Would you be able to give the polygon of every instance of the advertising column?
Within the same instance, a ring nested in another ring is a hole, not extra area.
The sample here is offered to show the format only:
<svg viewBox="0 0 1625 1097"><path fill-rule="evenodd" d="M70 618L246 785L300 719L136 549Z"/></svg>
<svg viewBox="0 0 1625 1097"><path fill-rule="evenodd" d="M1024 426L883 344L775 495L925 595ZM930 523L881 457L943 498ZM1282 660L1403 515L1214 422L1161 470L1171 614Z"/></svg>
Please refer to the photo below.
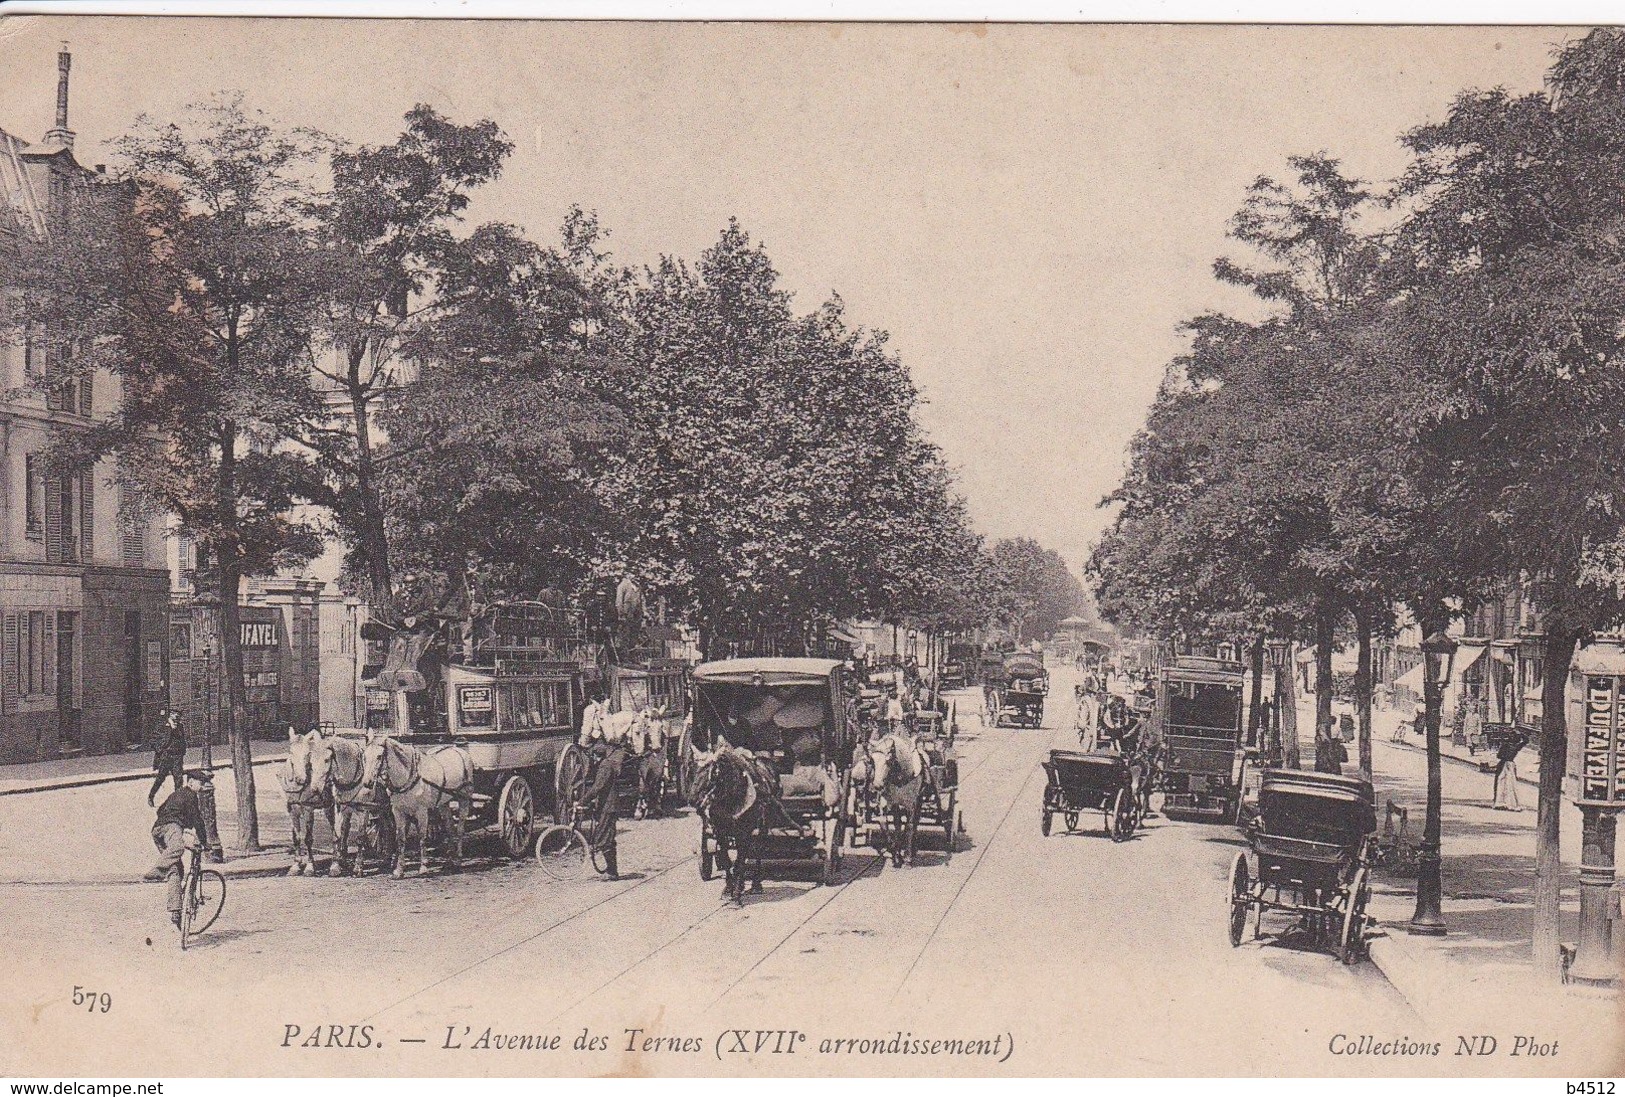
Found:
<svg viewBox="0 0 1625 1097"><path fill-rule="evenodd" d="M1619 975L1612 961L1611 921L1608 908L1615 879L1615 837L1617 812L1625 805L1625 693L1621 687L1625 676L1590 674L1585 676L1578 804L1583 816L1580 880L1580 936L1575 957L1568 974L1572 983L1606 988L1616 983Z"/></svg>

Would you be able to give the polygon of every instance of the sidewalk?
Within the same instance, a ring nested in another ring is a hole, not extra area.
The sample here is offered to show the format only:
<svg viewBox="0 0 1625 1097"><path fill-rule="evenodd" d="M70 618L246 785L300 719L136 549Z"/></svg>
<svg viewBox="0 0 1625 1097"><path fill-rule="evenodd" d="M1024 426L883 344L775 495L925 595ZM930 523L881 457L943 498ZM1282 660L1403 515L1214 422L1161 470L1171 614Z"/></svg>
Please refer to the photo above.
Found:
<svg viewBox="0 0 1625 1097"><path fill-rule="evenodd" d="M122 781L153 780L151 749L117 754L88 756L0 766L0 797L29 793L98 785ZM286 756L286 742L282 740L253 740L250 746L255 767L281 762ZM231 770L229 747L223 745L212 748L214 768L217 773ZM201 766L201 747L192 747L187 754L187 767Z"/></svg>
<svg viewBox="0 0 1625 1097"><path fill-rule="evenodd" d="M1490 806L1493 780L1463 748L1445 744L1452 763L1443 768L1442 856L1443 912L1449 932L1443 937L1412 936L1404 930L1415 907L1415 878L1378 871L1370 911L1380 921L1379 936L1371 942L1370 959L1421 1016L1467 1033L1505 1033L1514 1019L1520 1035L1591 1032L1616 1040L1619 999L1580 996L1535 973L1530 954L1538 760L1530 751L1520 756L1523 812L1497 811ZM1409 811L1408 834L1414 843L1420 840L1426 801L1426 754L1414 738L1402 745L1389 742L1399 712L1373 712L1373 756L1379 827L1389 800ZM1563 904L1561 940L1572 942L1577 937L1580 812L1567 804L1562 819ZM1300 728L1313 729L1313 709L1300 715ZM1313 758L1312 741L1304 745L1305 757Z"/></svg>

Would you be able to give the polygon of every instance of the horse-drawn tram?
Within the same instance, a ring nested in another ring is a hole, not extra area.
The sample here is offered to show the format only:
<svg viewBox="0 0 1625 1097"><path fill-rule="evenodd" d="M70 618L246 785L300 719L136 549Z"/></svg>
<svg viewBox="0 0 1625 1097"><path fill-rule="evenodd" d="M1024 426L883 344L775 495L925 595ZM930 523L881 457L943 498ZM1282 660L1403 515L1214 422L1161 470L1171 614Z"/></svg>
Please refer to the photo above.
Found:
<svg viewBox="0 0 1625 1097"><path fill-rule="evenodd" d="M1264 770L1259 794L1258 813L1248 827L1249 850L1236 855L1230 876L1228 929L1231 946L1239 945L1251 913L1253 938L1261 936L1264 912L1277 911L1299 916L1298 925L1317 946L1331 948L1345 964L1354 962L1364 950L1366 935L1375 922L1366 912L1376 840L1375 799L1371 783L1359 779L1308 771Z"/></svg>
<svg viewBox="0 0 1625 1097"><path fill-rule="evenodd" d="M693 669L692 719L680 752L690 770L683 783L701 815L700 874L708 880L718 867L727 872L736 897L746 871L760 875L768 866L781 874L812 872L824 883L834 880L846 835L844 807L850 788L855 729L849 725L842 663L833 660L806 658L745 658L707 662Z"/></svg>
<svg viewBox="0 0 1625 1097"><path fill-rule="evenodd" d="M575 738L587 675L595 673L595 649L584 638L580 617L539 603L506 603L475 618L471 634L459 645L453 641L458 622L439 617L414 621L391 633L389 657L377 677L368 681L370 730L386 732L389 740L428 756L454 746L465 750L472 774L468 789L447 789L450 798L470 805L461 823L466 829L494 827L510 857L525 856L534 838L539 812L551 807L556 761Z"/></svg>
<svg viewBox="0 0 1625 1097"><path fill-rule="evenodd" d="M1163 811L1171 818L1187 817L1224 822L1235 821L1240 803L1243 671L1239 663L1196 657L1185 657L1162 669L1153 712L1153 741L1161 753Z"/></svg>

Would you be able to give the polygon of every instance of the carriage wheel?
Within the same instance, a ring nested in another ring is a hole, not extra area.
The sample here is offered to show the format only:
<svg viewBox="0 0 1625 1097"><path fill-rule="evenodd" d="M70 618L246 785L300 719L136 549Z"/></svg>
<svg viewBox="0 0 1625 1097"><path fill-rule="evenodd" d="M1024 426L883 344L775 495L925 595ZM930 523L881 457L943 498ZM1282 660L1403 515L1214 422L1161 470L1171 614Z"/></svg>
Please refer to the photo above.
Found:
<svg viewBox="0 0 1625 1097"><path fill-rule="evenodd" d="M1071 833L1077 829L1079 818L1079 813L1074 811L1067 811L1064 816L1067 832Z"/></svg>
<svg viewBox="0 0 1625 1097"><path fill-rule="evenodd" d="M945 860L951 860L955 849L956 840L955 829L955 821L957 817L957 788L950 791L947 804L947 809L942 818L942 823L945 835Z"/></svg>
<svg viewBox="0 0 1625 1097"><path fill-rule="evenodd" d="M699 868L700 876L703 881L710 881L713 876L715 862L708 829L702 819L701 842Z"/></svg>
<svg viewBox="0 0 1625 1097"><path fill-rule="evenodd" d="M580 802L586 790L589 761L586 751L577 743L569 743L558 757L555 769L555 822L562 825L571 823L575 805Z"/></svg>
<svg viewBox="0 0 1625 1097"><path fill-rule="evenodd" d="M1041 828L1041 832L1044 837L1050 836L1052 824L1052 811L1046 808L1043 813Z"/></svg>
<svg viewBox="0 0 1625 1097"><path fill-rule="evenodd" d="M523 857L531 848L535 831L535 805L533 793L528 780L517 774L510 777L503 787L499 798L498 819L501 836L508 855L515 859Z"/></svg>
<svg viewBox="0 0 1625 1097"><path fill-rule="evenodd" d="M1369 868L1363 864L1357 871L1348 891L1338 951L1339 959L1346 965L1354 963L1363 951L1364 941L1364 915L1369 893Z"/></svg>
<svg viewBox="0 0 1625 1097"><path fill-rule="evenodd" d="M1257 941L1262 935L1262 917L1264 910L1264 904L1261 900L1254 907L1252 923L1252 938Z"/></svg>
<svg viewBox="0 0 1625 1097"><path fill-rule="evenodd" d="M1240 945L1249 907L1252 903L1250 892L1250 875L1245 854L1238 853L1233 863L1230 878L1230 894L1229 937L1232 948Z"/></svg>

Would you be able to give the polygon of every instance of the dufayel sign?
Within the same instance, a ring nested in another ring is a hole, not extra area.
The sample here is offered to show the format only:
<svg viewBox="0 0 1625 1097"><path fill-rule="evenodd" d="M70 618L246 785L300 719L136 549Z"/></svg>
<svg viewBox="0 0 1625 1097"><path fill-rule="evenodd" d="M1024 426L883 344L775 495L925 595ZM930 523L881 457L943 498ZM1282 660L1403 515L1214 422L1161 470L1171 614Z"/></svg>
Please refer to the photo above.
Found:
<svg viewBox="0 0 1625 1097"><path fill-rule="evenodd" d="M1583 719L1584 719L1580 765L1580 793L1577 802L1587 805L1625 807L1625 691L1621 687L1625 679L1615 675L1586 675Z"/></svg>

